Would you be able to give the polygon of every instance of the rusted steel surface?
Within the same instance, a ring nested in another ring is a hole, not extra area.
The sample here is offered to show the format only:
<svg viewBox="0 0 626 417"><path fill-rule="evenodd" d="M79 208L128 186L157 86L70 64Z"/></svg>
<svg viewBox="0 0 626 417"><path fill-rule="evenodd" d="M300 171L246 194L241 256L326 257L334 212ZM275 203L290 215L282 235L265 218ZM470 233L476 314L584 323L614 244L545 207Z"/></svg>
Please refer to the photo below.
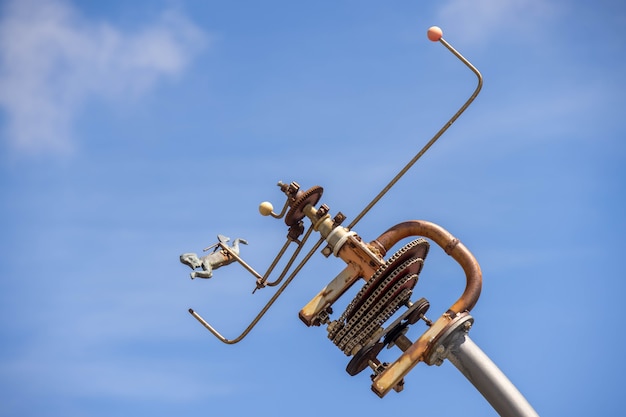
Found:
<svg viewBox="0 0 626 417"><path fill-rule="evenodd" d="M360 269L360 276L365 278L367 280L385 263L384 259L376 253L372 251L366 243L365 244L357 234L352 236L348 236L347 240L340 249L338 253L338 257L345 261L347 264L352 265Z"/></svg>
<svg viewBox="0 0 626 417"><path fill-rule="evenodd" d="M429 330L406 350L400 357L381 373L373 379L372 390L381 398L385 396L389 391L402 382L403 379L409 371L421 361L428 344L427 340L424 336L430 332Z"/></svg>
<svg viewBox="0 0 626 417"><path fill-rule="evenodd" d="M482 286L482 274L479 264L469 250L456 238L446 230L440 226L430 222L414 220L398 224L385 232L370 244L378 248L384 254L398 242L407 237L422 236L432 240L461 265L466 275L466 287L460 298L416 341L405 350L400 357L382 372L373 379L372 390L381 397L398 385L409 371L421 361L426 362L432 354L431 350L440 338L464 313L470 311L478 300Z"/></svg>
<svg viewBox="0 0 626 417"><path fill-rule="evenodd" d="M347 267L312 299L299 313L300 319L308 326L315 325L319 325L316 318L320 312L329 307L340 297L360 278L368 279L373 276L376 271L385 261L378 253L374 251L356 235L349 235L339 251L338 256L347 263Z"/></svg>
<svg viewBox="0 0 626 417"><path fill-rule="evenodd" d="M424 362L430 365L434 365L427 360L433 355L433 350L438 344L441 338L454 324L458 320L466 315L450 315L447 311L424 333L420 337L419 339L405 349L400 357L392 363L382 372L373 379L372 390L381 398L401 383L403 378L420 362Z"/></svg>
<svg viewBox="0 0 626 417"><path fill-rule="evenodd" d="M350 264L325 287L298 313L300 318L307 326L316 325L320 325L315 320L319 313L332 305L349 288L360 278L360 269L352 264Z"/></svg>
<svg viewBox="0 0 626 417"><path fill-rule="evenodd" d="M384 252L388 251L394 245L399 241L407 237L414 236L422 236L431 239L441 247L444 251L458 262L464 270L466 277L466 287L461 297L449 308L452 312L457 313L471 310L478 300L482 286L482 273L479 265L472 253L455 237L442 227L431 222L419 220L413 220L396 225L389 229L372 242L371 244L377 246Z"/></svg>

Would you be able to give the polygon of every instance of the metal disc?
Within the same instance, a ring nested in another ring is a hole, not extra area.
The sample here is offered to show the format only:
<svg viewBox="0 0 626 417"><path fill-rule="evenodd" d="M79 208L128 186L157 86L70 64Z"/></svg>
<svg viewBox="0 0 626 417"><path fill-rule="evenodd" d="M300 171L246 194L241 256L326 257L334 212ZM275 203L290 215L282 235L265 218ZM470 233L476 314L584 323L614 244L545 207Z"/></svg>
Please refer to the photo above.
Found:
<svg viewBox="0 0 626 417"><path fill-rule="evenodd" d="M361 372L367 368L370 360L375 360L377 356L383 348L385 344L378 342L370 346L366 346L357 352L348 364L346 370L349 375L354 376Z"/></svg>
<svg viewBox="0 0 626 417"><path fill-rule="evenodd" d="M296 224L305 217L303 210L308 204L315 205L320 199L323 192L323 188L319 186L315 186L304 192L290 205L290 208L285 217L284 222L290 227Z"/></svg>

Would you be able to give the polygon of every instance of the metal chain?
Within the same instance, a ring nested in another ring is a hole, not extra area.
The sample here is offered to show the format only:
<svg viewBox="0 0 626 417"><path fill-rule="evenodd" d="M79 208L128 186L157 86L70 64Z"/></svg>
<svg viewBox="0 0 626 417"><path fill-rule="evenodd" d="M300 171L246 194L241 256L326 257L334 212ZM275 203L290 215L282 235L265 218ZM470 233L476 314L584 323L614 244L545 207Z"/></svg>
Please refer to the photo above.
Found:
<svg viewBox="0 0 626 417"><path fill-rule="evenodd" d="M338 320L334 321L328 326L329 336L331 340L334 338L334 333L331 337L331 332L335 332L342 328L347 316L351 314L355 307L362 299L367 292L372 286L377 285L380 278L386 271L389 266L408 251L418 246L429 244L426 240L420 238L409 243L392 255L386 262L386 263L377 270L370 280L368 280L348 306Z"/></svg>
<svg viewBox="0 0 626 417"><path fill-rule="evenodd" d="M356 336L351 339L346 345L343 350L346 355L351 355L356 345L363 345L362 341L367 341L376 331L386 321L397 312L401 305L405 304L412 293L412 289L404 288L398 295L388 302L388 304L381 313L362 330L356 333Z"/></svg>
<svg viewBox="0 0 626 417"><path fill-rule="evenodd" d="M405 276L396 282L398 276L402 273L411 265L417 262L423 262L420 258L410 259L394 270L376 289L365 301L346 324L333 341L336 344L343 350L341 338L350 338L364 326L368 324L392 298L399 287L405 283L410 276Z"/></svg>

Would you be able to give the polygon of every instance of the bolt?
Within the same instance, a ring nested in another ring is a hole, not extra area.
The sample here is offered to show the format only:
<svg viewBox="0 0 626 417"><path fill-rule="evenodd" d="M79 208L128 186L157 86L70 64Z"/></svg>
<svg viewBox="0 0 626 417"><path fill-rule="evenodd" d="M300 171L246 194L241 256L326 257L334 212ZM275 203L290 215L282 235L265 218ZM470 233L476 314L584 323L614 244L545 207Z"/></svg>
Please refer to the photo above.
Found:
<svg viewBox="0 0 626 417"><path fill-rule="evenodd" d="M434 365L439 366L443 363L446 349L442 344L439 344L435 350L435 354L436 354L434 359L433 362Z"/></svg>
<svg viewBox="0 0 626 417"><path fill-rule="evenodd" d="M329 208L326 204L322 204L319 209L318 208L317 215L318 219L320 219L329 212Z"/></svg>
<svg viewBox="0 0 626 417"><path fill-rule="evenodd" d="M466 332L467 332L471 329L472 325L473 324L469 321L467 321L463 323L463 327Z"/></svg>
<svg viewBox="0 0 626 417"><path fill-rule="evenodd" d="M394 391L396 391L398 393L402 392L404 388L404 380L403 378L400 382L393 387Z"/></svg>
<svg viewBox="0 0 626 417"><path fill-rule="evenodd" d="M334 225L339 225L344 221L346 217L343 213L339 212L336 215L333 220Z"/></svg>

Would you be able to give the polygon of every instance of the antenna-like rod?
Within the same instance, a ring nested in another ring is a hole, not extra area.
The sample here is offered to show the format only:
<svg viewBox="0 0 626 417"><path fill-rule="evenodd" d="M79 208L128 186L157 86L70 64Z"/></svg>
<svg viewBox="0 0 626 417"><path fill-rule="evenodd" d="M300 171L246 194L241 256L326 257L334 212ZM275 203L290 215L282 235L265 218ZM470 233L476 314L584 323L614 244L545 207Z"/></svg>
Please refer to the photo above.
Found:
<svg viewBox="0 0 626 417"><path fill-rule="evenodd" d="M324 241L322 237L312 248L289 276L286 280L247 327L239 336L233 339L228 339L221 334L194 310L190 308L188 312L216 337L225 344L233 344L237 343L247 336L249 332L253 329L278 298L292 281L302 268L316 252ZM312 232L313 228L311 227L307 232L307 237ZM288 266L285 271L290 267Z"/></svg>
<svg viewBox="0 0 626 417"><path fill-rule="evenodd" d="M442 31L439 27L433 26L427 30L428 39L434 42L438 41L442 44L469 68L478 78L478 83L476 88L469 98L450 119L432 138L406 165L355 218L349 225L347 229L352 229L367 213L397 182L423 155L443 134L458 118L474 100L481 90L483 82L482 76L478 70L464 57L457 51L446 41L444 40Z"/></svg>

